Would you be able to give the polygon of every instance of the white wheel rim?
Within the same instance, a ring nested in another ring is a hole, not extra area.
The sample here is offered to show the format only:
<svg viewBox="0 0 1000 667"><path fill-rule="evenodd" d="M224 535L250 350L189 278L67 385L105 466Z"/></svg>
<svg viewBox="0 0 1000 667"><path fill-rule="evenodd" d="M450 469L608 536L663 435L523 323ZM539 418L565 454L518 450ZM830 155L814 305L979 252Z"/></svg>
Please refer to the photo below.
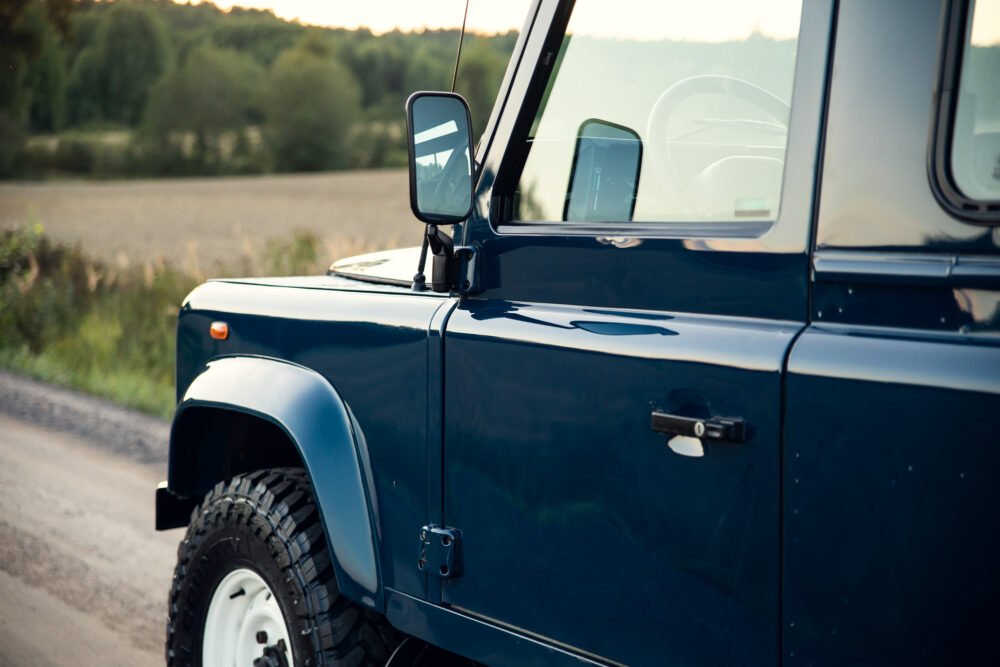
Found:
<svg viewBox="0 0 1000 667"><path fill-rule="evenodd" d="M242 567L227 574L215 589L208 608L203 635L202 664L206 667L252 667L254 660L261 657L266 646L273 645L282 639L287 648L285 658L289 667L294 667L287 626L276 597L263 579L256 572ZM262 632L266 634L266 641L259 644L257 635Z"/></svg>

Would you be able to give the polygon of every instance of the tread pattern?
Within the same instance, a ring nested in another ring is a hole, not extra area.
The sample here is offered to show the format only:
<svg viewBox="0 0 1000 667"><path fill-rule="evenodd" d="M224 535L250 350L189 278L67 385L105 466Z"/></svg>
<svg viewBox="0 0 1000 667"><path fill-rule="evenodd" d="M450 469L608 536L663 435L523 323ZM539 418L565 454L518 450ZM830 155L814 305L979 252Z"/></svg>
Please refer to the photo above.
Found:
<svg viewBox="0 0 1000 667"><path fill-rule="evenodd" d="M380 614L359 607L339 593L320 517L306 473L300 469L271 469L237 476L227 482L219 482L193 513L187 532L178 549L178 559L170 594L166 644L168 666L197 665L197 656L182 655L175 649L177 632L190 633L192 629L179 627L184 585L197 595L210 595L210 591L203 591L192 560L202 544L213 532L223 527L238 526L247 529L266 544L268 551L282 573L291 595L295 618L290 620L290 634L303 636L313 647L305 661L305 667L361 667L384 665L402 637Z"/></svg>

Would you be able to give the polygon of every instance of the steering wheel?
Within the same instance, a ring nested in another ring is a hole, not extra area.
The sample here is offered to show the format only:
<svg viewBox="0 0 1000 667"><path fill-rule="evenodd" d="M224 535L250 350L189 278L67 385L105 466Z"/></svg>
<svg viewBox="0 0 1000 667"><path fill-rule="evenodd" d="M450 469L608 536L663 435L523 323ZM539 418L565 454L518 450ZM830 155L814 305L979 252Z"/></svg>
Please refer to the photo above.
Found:
<svg viewBox="0 0 1000 667"><path fill-rule="evenodd" d="M454 148L445 163L434 187L432 198L439 210L455 210L464 208L466 193L458 186L467 182L462 171L469 169L469 163L466 157L464 146Z"/></svg>
<svg viewBox="0 0 1000 667"><path fill-rule="evenodd" d="M711 179L714 175L731 171L734 166L742 170L758 166L770 172L783 167L783 161L775 158L755 155L749 150L729 155L714 161L693 175L681 174L673 154L672 145L678 141L711 127L731 126L767 133L786 135L790 106L765 89L741 79L720 75L698 75L681 80L664 91L653 106L648 119L646 139L650 147L648 153L659 182L678 203L690 205L685 194L691 184L700 178ZM702 119L700 127L680 135L668 136L669 123L681 103L693 96L702 94L720 94L746 101L766 113L775 122L739 119Z"/></svg>

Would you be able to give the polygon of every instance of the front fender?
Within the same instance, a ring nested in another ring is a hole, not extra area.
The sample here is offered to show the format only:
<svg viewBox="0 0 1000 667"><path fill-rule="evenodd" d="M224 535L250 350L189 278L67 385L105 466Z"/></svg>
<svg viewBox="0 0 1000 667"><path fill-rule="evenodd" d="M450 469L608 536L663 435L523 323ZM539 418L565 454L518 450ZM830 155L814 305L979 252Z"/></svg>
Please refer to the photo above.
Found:
<svg viewBox="0 0 1000 667"><path fill-rule="evenodd" d="M189 385L178 406L171 434L171 452L176 445L178 417L193 407L221 408L246 413L271 422L283 430L295 446L311 480L331 553L338 587L343 594L360 604L382 611L384 606L377 554L377 505L371 478L367 448L357 423L346 404L331 384L316 371L284 361L259 357L223 357L211 361ZM171 456L168 473L171 489L181 473Z"/></svg>

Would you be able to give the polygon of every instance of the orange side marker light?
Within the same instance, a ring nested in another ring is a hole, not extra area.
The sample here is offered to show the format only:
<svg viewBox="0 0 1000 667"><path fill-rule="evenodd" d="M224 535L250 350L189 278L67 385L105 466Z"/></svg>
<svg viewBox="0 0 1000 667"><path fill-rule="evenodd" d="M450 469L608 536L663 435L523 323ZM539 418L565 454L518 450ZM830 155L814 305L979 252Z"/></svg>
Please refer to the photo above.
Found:
<svg viewBox="0 0 1000 667"><path fill-rule="evenodd" d="M218 340L226 340L229 336L229 325L225 322L219 321L211 322L210 333L211 338Z"/></svg>

